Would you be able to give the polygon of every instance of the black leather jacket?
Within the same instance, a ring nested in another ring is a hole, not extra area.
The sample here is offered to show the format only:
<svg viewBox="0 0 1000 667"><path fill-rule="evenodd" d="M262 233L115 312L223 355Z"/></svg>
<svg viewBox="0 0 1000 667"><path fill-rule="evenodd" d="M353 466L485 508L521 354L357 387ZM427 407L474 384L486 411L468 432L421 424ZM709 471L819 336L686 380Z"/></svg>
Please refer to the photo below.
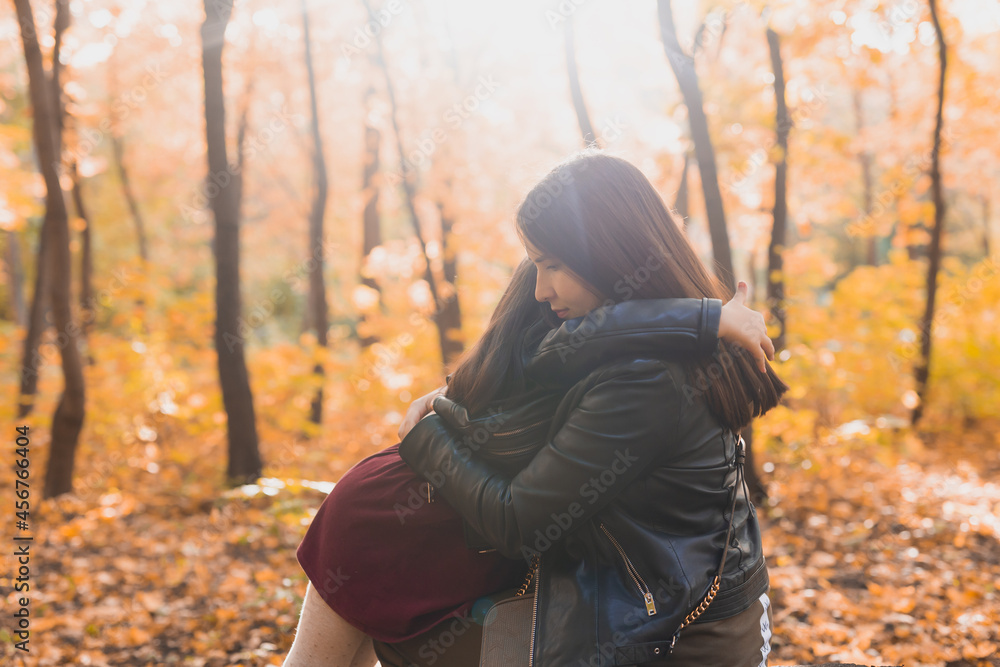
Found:
<svg viewBox="0 0 1000 667"><path fill-rule="evenodd" d="M735 439L709 412L697 386L690 383L672 353L703 354L715 349L720 302L713 300L635 300L600 309L547 332L535 349L531 329L525 339L528 375L537 383L529 394L502 412L470 420L459 405L438 397L434 413L419 421L398 447L401 458L434 487L488 543L509 558L541 556L535 587L531 664L536 667L639 665L664 660L677 627L705 594L719 566L736 482ZM699 621L719 620L742 612L769 587L754 508L740 495L720 592ZM496 460L503 450L531 458L506 466Z"/></svg>

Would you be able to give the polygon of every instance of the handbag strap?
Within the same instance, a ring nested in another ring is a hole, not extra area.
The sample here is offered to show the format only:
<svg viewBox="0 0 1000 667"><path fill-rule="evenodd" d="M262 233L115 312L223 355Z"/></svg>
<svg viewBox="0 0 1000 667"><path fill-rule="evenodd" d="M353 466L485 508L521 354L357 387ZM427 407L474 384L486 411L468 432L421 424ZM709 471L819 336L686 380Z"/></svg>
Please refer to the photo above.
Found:
<svg viewBox="0 0 1000 667"><path fill-rule="evenodd" d="M720 590L721 584L721 578L723 574L732 534L738 492L738 488L734 490L729 523L727 529L721 562L717 573L708 591L696 608L689 613L674 633L668 653L671 653L680 635L680 631L692 623L705 612ZM749 491L745 477L746 445L740 431L737 431L736 455L737 475L737 485L742 486L745 497L749 505Z"/></svg>

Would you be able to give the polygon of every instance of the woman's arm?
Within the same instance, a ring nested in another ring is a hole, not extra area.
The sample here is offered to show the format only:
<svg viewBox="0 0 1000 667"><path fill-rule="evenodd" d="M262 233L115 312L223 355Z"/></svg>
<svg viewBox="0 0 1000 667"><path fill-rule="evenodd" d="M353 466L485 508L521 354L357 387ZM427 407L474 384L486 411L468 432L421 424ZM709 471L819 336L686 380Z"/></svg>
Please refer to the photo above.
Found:
<svg viewBox="0 0 1000 667"><path fill-rule="evenodd" d="M733 298L723 306L721 300L705 298L641 299L626 301L596 308L583 316L566 321L543 338L526 366L527 373L542 384L570 384L583 377L599 364L624 356L649 354L706 356L715 351L720 338L745 348L754 356L761 371L766 372L765 359L773 359L774 349L765 327L763 315L745 306L748 289L747 283L741 281Z"/></svg>
<svg viewBox="0 0 1000 667"><path fill-rule="evenodd" d="M626 353L661 351L677 354L708 354L714 351L720 338L745 348L754 356L761 371L766 371L765 359L774 359L774 347L766 331L763 315L745 306L748 288L746 281L740 281L736 295L723 306L718 299L661 299L628 301L596 309L594 317L573 318L546 335L529 363L529 373L543 381L548 378L582 377L604 357ZM401 441L418 421L430 412L434 398L445 393L445 385L413 401L397 431Z"/></svg>
<svg viewBox="0 0 1000 667"><path fill-rule="evenodd" d="M627 301L600 307L585 316L569 320L547 333L540 344L523 350L526 371L541 384L555 383L563 385L570 385L601 363L622 355L643 353L708 355L716 349L720 330L738 331L744 328L737 320L751 314L763 319L759 314L741 305L739 309L733 307L734 300L724 306L719 299L666 298ZM447 385L437 388L412 402L397 430L401 441L414 425L432 410L433 399L446 392ZM756 352L762 354L760 344L756 342Z"/></svg>
<svg viewBox="0 0 1000 667"><path fill-rule="evenodd" d="M526 360L525 372L543 386L569 386L589 374L595 367L617 358L646 355L663 356L677 355L706 356L716 350L723 304L719 299L667 298L661 299L638 299L597 307L583 316L568 320L555 329L548 332Z"/></svg>
<svg viewBox="0 0 1000 667"><path fill-rule="evenodd" d="M509 481L475 456L463 441L453 435L439 415L430 415L417 424L399 445L399 455L410 467L429 481L475 530L507 557L525 556L537 549L536 540L555 524L562 535L583 523L603 508L655 461L668 461L683 454L678 426L685 403L682 378L672 365L659 360L648 359L606 369L585 392L563 426L522 471Z"/></svg>

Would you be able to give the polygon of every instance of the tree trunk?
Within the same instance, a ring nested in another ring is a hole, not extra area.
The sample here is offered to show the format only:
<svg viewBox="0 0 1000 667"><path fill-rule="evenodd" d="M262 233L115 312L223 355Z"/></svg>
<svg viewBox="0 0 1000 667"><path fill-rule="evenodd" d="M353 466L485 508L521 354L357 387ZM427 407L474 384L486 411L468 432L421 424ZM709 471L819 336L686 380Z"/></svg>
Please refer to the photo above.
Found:
<svg viewBox="0 0 1000 667"><path fill-rule="evenodd" d="M131 181L129 172L126 166L124 139L116 122L111 129L110 135L113 159L118 173L123 194L135 227L136 237L140 257L145 264L149 258L148 247L144 221ZM116 97L117 81L115 59L113 55L109 63L110 92Z"/></svg>
<svg viewBox="0 0 1000 667"><path fill-rule="evenodd" d="M56 13L53 28L54 33L53 37L54 41L52 56L51 75L49 79L49 84L51 88L50 99L55 121L55 131L54 135L56 159L58 163L57 169L61 169L62 144L64 125L64 109L61 84L61 73L62 65L60 61L62 38L70 23L71 18L68 0L55 0Z"/></svg>
<svg viewBox="0 0 1000 667"><path fill-rule="evenodd" d="M773 341L776 350L784 349L786 342L785 295L783 269L783 255L786 242L787 218L787 164L788 138L791 127L791 121L785 97L785 81L780 50L780 38L774 30L768 27L766 33L774 77L774 86L776 102L776 139L780 157L775 166L775 188L772 231L768 251L767 304L779 327L779 331Z"/></svg>
<svg viewBox="0 0 1000 667"><path fill-rule="evenodd" d="M440 149L431 167L436 172L446 172L441 176L432 176L439 184L435 200L440 222L440 252L442 260L442 275L445 287L437 313L438 332L443 362L446 367L459 358L464 350L464 341L462 337L462 315L458 284L457 246L453 239L456 211L453 205L454 175L446 165L453 163L453 150L461 150L454 144L460 139L452 139ZM456 89L461 89L465 85L456 51L453 42L448 62Z"/></svg>
<svg viewBox="0 0 1000 667"><path fill-rule="evenodd" d="M674 204L674 210L681 219L685 233L687 233L690 222L689 217L689 192L688 175L690 159L690 155L685 151L680 182L678 188Z"/></svg>
<svg viewBox="0 0 1000 667"><path fill-rule="evenodd" d="M878 235L871 217L873 206L872 154L867 150L863 148L857 156L861 167L863 191L863 221L861 237L866 249L866 264L873 266L878 266L877 245ZM864 114L862 102L862 91L856 88L853 92L853 105L856 122L857 133L860 138L865 126Z"/></svg>
<svg viewBox="0 0 1000 667"><path fill-rule="evenodd" d="M68 214L59 179L59 159L57 135L57 112L51 96L52 88L46 76L29 0L14 0L20 27L29 79L29 93L34 116L33 125L36 150L46 189L46 207L43 231L47 241L47 250L51 255L48 261L39 263L39 271L47 270L54 325L57 332L56 343L60 351L64 385L52 422L51 443L42 496L49 498L71 491L76 451L85 415L85 388L77 340L78 325L72 321L70 302L70 260Z"/></svg>
<svg viewBox="0 0 1000 667"><path fill-rule="evenodd" d="M449 364L460 357L464 349L464 345L461 335L462 321L460 303L457 287L457 249L452 241L452 230L454 223L454 215L449 205L440 199L437 203L441 222L441 249L443 260L443 276L445 281L451 285L452 291L446 298L445 303L441 306L439 316L439 335L445 365ZM452 189L451 179L447 178L444 183L445 192L450 193Z"/></svg>
<svg viewBox="0 0 1000 667"><path fill-rule="evenodd" d="M730 247L714 152L703 107L702 95L692 57L683 52L677 38L670 0L658 0L659 27L666 55L677 80L688 111L690 129L700 173L713 250L715 274L731 293L735 293L736 287Z"/></svg>
<svg viewBox="0 0 1000 667"><path fill-rule="evenodd" d="M305 0L301 0L301 10L303 25L304 53L309 85L312 135L314 146L313 162L314 166L315 189L309 221L309 243L310 253L316 261L316 268L310 273L309 288L309 308L319 347L327 348L328 314L324 278L324 215L327 198L328 181L318 117L318 105L312 56L308 14ZM312 402L310 420L316 424L322 424L323 387L321 383ZM314 366L314 372L322 384L324 369L320 362Z"/></svg>
<svg viewBox="0 0 1000 667"><path fill-rule="evenodd" d="M93 270L91 228L91 223L84 204L81 180L75 159L70 166L70 173L73 185L72 195L77 216L83 220L83 227L81 231L81 276L80 301L81 323L80 331L82 340L86 342L89 325L93 321L94 301L92 286L92 276ZM92 349L89 344L85 344L88 365L94 365L95 361Z"/></svg>
<svg viewBox="0 0 1000 667"><path fill-rule="evenodd" d="M148 262L149 256L147 240L144 221L130 180L129 173L126 167L124 155L124 142L122 137L116 136L112 133L111 139L113 156L120 179L124 195L135 227L140 257L144 263Z"/></svg>
<svg viewBox="0 0 1000 667"><path fill-rule="evenodd" d="M601 147L601 143L595 133L584 101L580 84L575 53L575 31L572 19L566 21L564 29L565 33L565 53L570 90L572 100L585 147L594 146Z"/></svg>
<svg viewBox="0 0 1000 667"><path fill-rule="evenodd" d="M393 83L389 72L380 33L375 36L379 57L379 63L383 72L390 105L390 116L395 135L400 164L401 185L404 191L404 197L411 222L425 261L424 279L427 283L435 307L432 318L439 330L439 340L443 335L441 330L440 315L442 304L436 280L434 276L430 259L427 253L427 247L415 205L415 188L412 178L412 171L407 165L398 118L398 112ZM378 21L368 0L362 0L372 20ZM443 362L447 356L446 351L442 348L441 353Z"/></svg>
<svg viewBox="0 0 1000 667"><path fill-rule="evenodd" d="M12 230L6 232L7 238L7 251L5 259L5 266L8 276L9 296L13 321L19 327L25 326L27 322L27 315L23 292L24 272L21 257L20 241L17 232Z"/></svg>
<svg viewBox="0 0 1000 667"><path fill-rule="evenodd" d="M366 261L371 252L382 243L378 205L379 197L379 185L377 178L379 167L379 155L381 140L381 132L371 124L366 113L365 136L365 153L362 178L363 192L366 198L363 214L363 234L362 265ZM361 276L360 283L379 292L381 302L381 289L374 277ZM379 341L379 336L373 334L360 336L360 344L363 349ZM374 88L369 87L365 95L366 109L368 109L369 101L374 94ZM360 315L360 323L366 322L366 313Z"/></svg>
<svg viewBox="0 0 1000 667"><path fill-rule="evenodd" d="M84 227L81 234L81 280L80 301L81 307L80 338L87 353L87 365L94 365L95 361L90 347L87 343L87 331L92 315L92 291L91 286L92 264L90 229L90 222L84 204L77 162L75 158L69 164L69 173L72 184L72 197L77 217L84 221ZM67 115L65 107L62 102L62 90L60 80L61 65L60 58L62 36L69 27L71 19L68 1L57 0L57 9L55 23L55 42L53 52L53 61L51 81L57 121L56 139L61 153L62 137L66 124Z"/></svg>
<svg viewBox="0 0 1000 667"><path fill-rule="evenodd" d="M46 328L45 310L48 306L50 289L49 285L48 256L49 216L45 215L39 234L39 243L36 260L36 269L33 295L28 315L27 328L22 350L19 390L18 418L24 418L32 412L34 405L34 398L37 393L38 376L43 362L39 349L41 338ZM35 122L35 145L38 146L38 121Z"/></svg>
<svg viewBox="0 0 1000 667"><path fill-rule="evenodd" d="M766 501L768 497L767 489L758 471L753 443L753 425L752 423L743 429L742 435L746 444L746 458L744 471L751 501L758 506L762 506Z"/></svg>
<svg viewBox="0 0 1000 667"><path fill-rule="evenodd" d="M217 188L218 193L211 201L215 222L214 252L216 264L216 323L214 341L223 400L227 416L228 455L227 476L230 483L253 482L262 473L262 461L259 453L253 402L244 355L245 340L240 329L239 216L241 169L231 169L227 158L222 69L223 36L232 12L232 2L227 0L204 0L206 18L201 28L209 182Z"/></svg>
<svg viewBox="0 0 1000 667"><path fill-rule="evenodd" d="M34 292L27 323L28 327L23 345L18 412L19 418L27 416L32 411L42 359L39 352L41 339L47 326L47 311L50 306L50 281L48 267L49 217L46 213L39 235L39 247L37 256ZM50 77L45 74L44 62L39 61L41 79L38 84L48 87L47 97L51 106L46 113L52 114L48 119L53 135L53 166L57 171L61 168L62 110L59 55L61 50L62 36L69 24L68 0L57 0L54 24L54 42L52 71ZM35 105L34 141L40 172L44 173L44 167L41 163L38 134L40 127L38 120L39 107ZM32 17L30 28L32 32L30 37L37 48L37 35ZM25 24L21 24L22 32L29 27Z"/></svg>
<svg viewBox="0 0 1000 667"><path fill-rule="evenodd" d="M919 250L912 240L914 235L910 226L902 222L899 211L899 197L892 197L892 213L894 220L894 229L907 253L908 259L912 261L919 259ZM886 71L887 82L886 91L888 95L888 123L890 127L894 126L898 118L898 94L892 69Z"/></svg>
<svg viewBox="0 0 1000 667"><path fill-rule="evenodd" d="M931 187L935 213L930 244L928 251L929 261L926 285L926 300L925 309L920 323L921 339L921 356L915 368L918 402L912 413L911 424L916 425L923 413L927 392L932 349L933 325L938 274L941 258L942 237L945 218L945 207L940 166L940 155L947 60L946 45L942 28L939 20L936 0L929 0L931 15L938 42L939 68L937 109L931 158Z"/></svg>

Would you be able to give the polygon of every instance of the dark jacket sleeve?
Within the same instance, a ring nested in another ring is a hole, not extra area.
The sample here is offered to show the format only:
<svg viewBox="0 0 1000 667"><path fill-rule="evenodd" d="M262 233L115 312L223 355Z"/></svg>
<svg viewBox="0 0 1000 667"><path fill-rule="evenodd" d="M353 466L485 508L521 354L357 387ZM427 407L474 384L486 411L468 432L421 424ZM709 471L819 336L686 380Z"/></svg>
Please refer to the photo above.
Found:
<svg viewBox="0 0 1000 667"><path fill-rule="evenodd" d="M568 320L546 334L537 347L526 356L526 374L543 385L572 384L588 374L595 367L621 357L694 355L707 356L717 349L722 302L718 299L677 298L632 300L599 307L580 317Z"/></svg>
<svg viewBox="0 0 1000 667"><path fill-rule="evenodd" d="M605 506L656 461L673 459L670 449L680 447L679 416L683 407L682 380L675 378L671 365L659 360L649 359L608 367L597 378L556 434L512 480L506 479L485 462L477 458L435 413L427 416L415 425L399 445L399 455L414 471L433 482L437 490L466 521L505 557L528 556L548 527L556 526L562 535L582 524Z"/></svg>

